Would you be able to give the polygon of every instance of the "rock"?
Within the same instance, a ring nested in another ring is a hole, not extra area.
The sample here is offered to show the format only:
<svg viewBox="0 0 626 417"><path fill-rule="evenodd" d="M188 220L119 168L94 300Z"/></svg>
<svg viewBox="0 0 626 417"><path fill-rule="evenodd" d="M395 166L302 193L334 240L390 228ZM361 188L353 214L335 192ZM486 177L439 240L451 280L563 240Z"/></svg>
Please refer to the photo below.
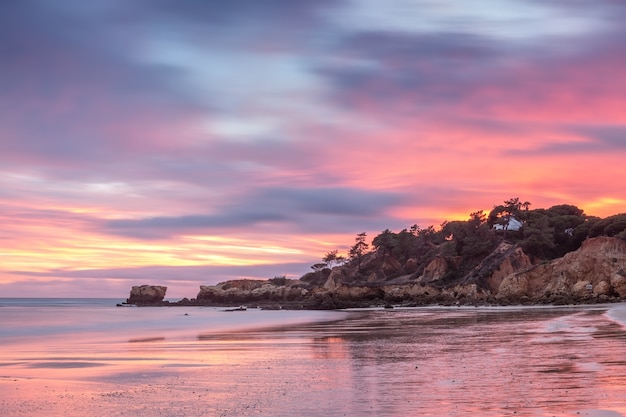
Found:
<svg viewBox="0 0 626 417"><path fill-rule="evenodd" d="M418 263L416 259L414 258L410 258L405 262L404 269L404 273L407 274L411 274L416 272L418 267Z"/></svg>
<svg viewBox="0 0 626 417"><path fill-rule="evenodd" d="M210 304L237 304L266 301L295 301L304 299L310 291L306 288L308 284L299 280L281 279L277 280L276 279L268 280L236 280L226 281L213 286L200 286L200 290L196 297L200 302Z"/></svg>
<svg viewBox="0 0 626 417"><path fill-rule="evenodd" d="M360 286L342 285L335 288L333 292L335 300L352 301L370 301L379 299L382 300L385 294L382 288L378 287Z"/></svg>
<svg viewBox="0 0 626 417"><path fill-rule="evenodd" d="M242 280L231 280L220 283L215 286L224 291L230 291L228 290L237 291L251 291L263 285L268 282L265 280L240 279Z"/></svg>
<svg viewBox="0 0 626 417"><path fill-rule="evenodd" d="M159 303L163 302L166 293L167 287L163 286L143 285L139 286L133 286L131 289L129 298L126 301L127 304L152 304Z"/></svg>
<svg viewBox="0 0 626 417"><path fill-rule="evenodd" d="M515 272L533 267L533 265L530 259L520 247L516 247L507 252L502 260L488 278L487 283L488 288L492 291L497 291L504 278Z"/></svg>
<svg viewBox="0 0 626 417"><path fill-rule="evenodd" d="M623 269L618 270L610 279L610 283L614 291L622 298L626 298L626 271Z"/></svg>
<svg viewBox="0 0 626 417"><path fill-rule="evenodd" d="M472 271L463 279L463 284L475 284L479 287L494 293L498 292L503 280L508 276L514 273L531 268L533 265L530 259L519 246L503 242ZM506 289L511 290L509 283Z"/></svg>
<svg viewBox="0 0 626 417"><path fill-rule="evenodd" d="M272 308L301 308L326 309L356 307L367 307L372 304L399 303L406 306L413 306L437 303L445 305L522 304L567 304L581 302L605 302L626 299L626 241L617 238L599 237L586 240L579 249L561 258L535 265L519 246L503 243L465 276L459 276L464 269L460 257L443 257L436 247L430 249L419 265L415 259L410 259L403 265L389 255L386 259L374 253L364 255L360 266L354 261L329 269L307 274L300 280L292 280L282 277L265 280L244 279L227 281L211 286L201 286L196 299L180 301L179 305L254 305ZM142 286L133 288L128 303L146 304L163 303L166 287ZM418 271L424 267L421 277L407 271Z"/></svg>
<svg viewBox="0 0 626 417"><path fill-rule="evenodd" d="M497 291L496 298L500 300L503 299L520 299L523 297L529 297L530 295L528 278L522 275L512 274L506 278L502 281Z"/></svg>
<svg viewBox="0 0 626 417"><path fill-rule="evenodd" d="M570 299L580 292L581 288L590 285L598 290L597 294L608 296L613 289L622 298L626 297L626 276L620 274L626 267L626 241L617 238L605 237L599 237L586 240L579 249L553 261L539 265L523 271L513 273L503 279L497 293L497 298L505 298L527 296L535 301L552 303ZM610 283L611 289L605 286Z"/></svg>
<svg viewBox="0 0 626 417"><path fill-rule="evenodd" d="M218 297L218 293L220 292L216 286L200 286L200 290L196 297L197 300L204 301L215 301Z"/></svg>
<svg viewBox="0 0 626 417"><path fill-rule="evenodd" d="M592 290L594 295L598 297L602 296L606 296L608 297L611 293L611 286L607 281L603 280L594 285Z"/></svg>
<svg viewBox="0 0 626 417"><path fill-rule="evenodd" d="M583 280L577 282L572 286L571 291L572 295L576 297L583 297L588 296L593 294L593 286L590 281Z"/></svg>
<svg viewBox="0 0 626 417"><path fill-rule="evenodd" d="M344 268L338 267L333 268L326 281L323 286L323 288L328 290L332 290L336 288L341 284L342 278L344 278Z"/></svg>
<svg viewBox="0 0 626 417"><path fill-rule="evenodd" d="M398 273L402 270L402 265L394 258L390 256L387 256L384 261L381 267L382 271L385 276L387 276Z"/></svg>
<svg viewBox="0 0 626 417"><path fill-rule="evenodd" d="M447 272L449 268L448 263L445 258L441 257L436 257L426 266L422 275L418 279L418 281L426 283L438 280L444 277Z"/></svg>

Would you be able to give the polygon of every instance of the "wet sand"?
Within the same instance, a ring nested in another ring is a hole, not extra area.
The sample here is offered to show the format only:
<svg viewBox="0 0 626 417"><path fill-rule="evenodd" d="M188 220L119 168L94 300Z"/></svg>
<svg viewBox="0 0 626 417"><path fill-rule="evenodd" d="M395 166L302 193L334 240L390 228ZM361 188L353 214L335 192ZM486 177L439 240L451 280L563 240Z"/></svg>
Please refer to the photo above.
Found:
<svg viewBox="0 0 626 417"><path fill-rule="evenodd" d="M606 317L606 306L566 308L468 308L452 309L434 308L356 312L346 320L261 330L223 333L200 333L188 338L145 337L133 340L102 342L55 340L46 346L27 344L20 349L3 350L0 360L0 416L313 416L592 416L599 417L626 416L626 333L623 327Z"/></svg>

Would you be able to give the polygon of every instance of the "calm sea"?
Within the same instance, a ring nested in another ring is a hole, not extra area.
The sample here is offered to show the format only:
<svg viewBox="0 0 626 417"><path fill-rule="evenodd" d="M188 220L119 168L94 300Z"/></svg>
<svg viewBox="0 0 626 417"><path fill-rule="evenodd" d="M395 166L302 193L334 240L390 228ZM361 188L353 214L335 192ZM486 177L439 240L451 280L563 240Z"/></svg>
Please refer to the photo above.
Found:
<svg viewBox="0 0 626 417"><path fill-rule="evenodd" d="M116 299L0 299L0 416L98 417L103 416L372 416L522 416L613 417L626 416L626 312L625 304L563 307L427 308L330 312L322 311L261 311L226 312L217 308L181 307L115 307Z"/></svg>
<svg viewBox="0 0 626 417"><path fill-rule="evenodd" d="M82 340L121 340L159 337L164 338L195 338L200 334L293 325L312 322L344 319L347 314L343 312L267 310L251 309L241 312L237 311L229 312L223 307L117 307L118 299L36 298L0 298L0 347L25 340L46 342L56 338L71 337L76 344Z"/></svg>

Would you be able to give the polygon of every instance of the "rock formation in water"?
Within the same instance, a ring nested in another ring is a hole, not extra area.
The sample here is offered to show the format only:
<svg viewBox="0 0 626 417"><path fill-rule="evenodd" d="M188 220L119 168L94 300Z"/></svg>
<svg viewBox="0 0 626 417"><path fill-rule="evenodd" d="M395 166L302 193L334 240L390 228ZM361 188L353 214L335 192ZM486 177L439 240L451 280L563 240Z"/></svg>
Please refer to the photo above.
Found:
<svg viewBox="0 0 626 417"><path fill-rule="evenodd" d="M164 299L167 289L168 288L164 286L144 285L139 286L133 286L131 289L129 298L126 300L126 304L133 304L140 305L155 304L162 303Z"/></svg>

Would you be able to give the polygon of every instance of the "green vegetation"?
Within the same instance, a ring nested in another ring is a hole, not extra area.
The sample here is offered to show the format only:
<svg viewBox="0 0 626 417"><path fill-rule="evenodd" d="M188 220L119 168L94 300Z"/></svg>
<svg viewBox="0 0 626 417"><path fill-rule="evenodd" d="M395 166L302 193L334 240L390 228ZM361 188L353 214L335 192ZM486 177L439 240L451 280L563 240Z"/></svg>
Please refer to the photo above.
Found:
<svg viewBox="0 0 626 417"><path fill-rule="evenodd" d="M585 239L600 236L610 236L626 240L626 213L612 216L602 219L587 215L576 206L564 204L547 208L530 209L531 203L514 197L496 206L487 214L481 210L470 214L468 220L444 221L437 230L433 225L424 228L414 225L397 233L387 229L372 239L370 252L365 233L360 233L356 236L354 245L349 248L346 259L337 250L326 253L322 263L311 266L317 273L342 264L354 265L360 272L366 259L373 259L377 262L393 261L404 266L408 260L413 259L416 270L413 274L421 273L426 265L436 257L444 257L449 265L455 266L447 280L452 281L467 274L487 257L503 242L520 246L524 252L538 262L554 259L579 248ZM388 278L408 273L400 270Z"/></svg>
<svg viewBox="0 0 626 417"><path fill-rule="evenodd" d="M345 258L343 256L339 255L338 254L338 250L334 250L327 253L322 260L323 260L323 264L328 268L332 268L334 266L343 264L345 262Z"/></svg>
<svg viewBox="0 0 626 417"><path fill-rule="evenodd" d="M359 270L361 265L362 258L369 248L369 244L366 243L366 233L364 232L358 234L355 239L355 243L350 249L348 253L350 260L356 260Z"/></svg>

